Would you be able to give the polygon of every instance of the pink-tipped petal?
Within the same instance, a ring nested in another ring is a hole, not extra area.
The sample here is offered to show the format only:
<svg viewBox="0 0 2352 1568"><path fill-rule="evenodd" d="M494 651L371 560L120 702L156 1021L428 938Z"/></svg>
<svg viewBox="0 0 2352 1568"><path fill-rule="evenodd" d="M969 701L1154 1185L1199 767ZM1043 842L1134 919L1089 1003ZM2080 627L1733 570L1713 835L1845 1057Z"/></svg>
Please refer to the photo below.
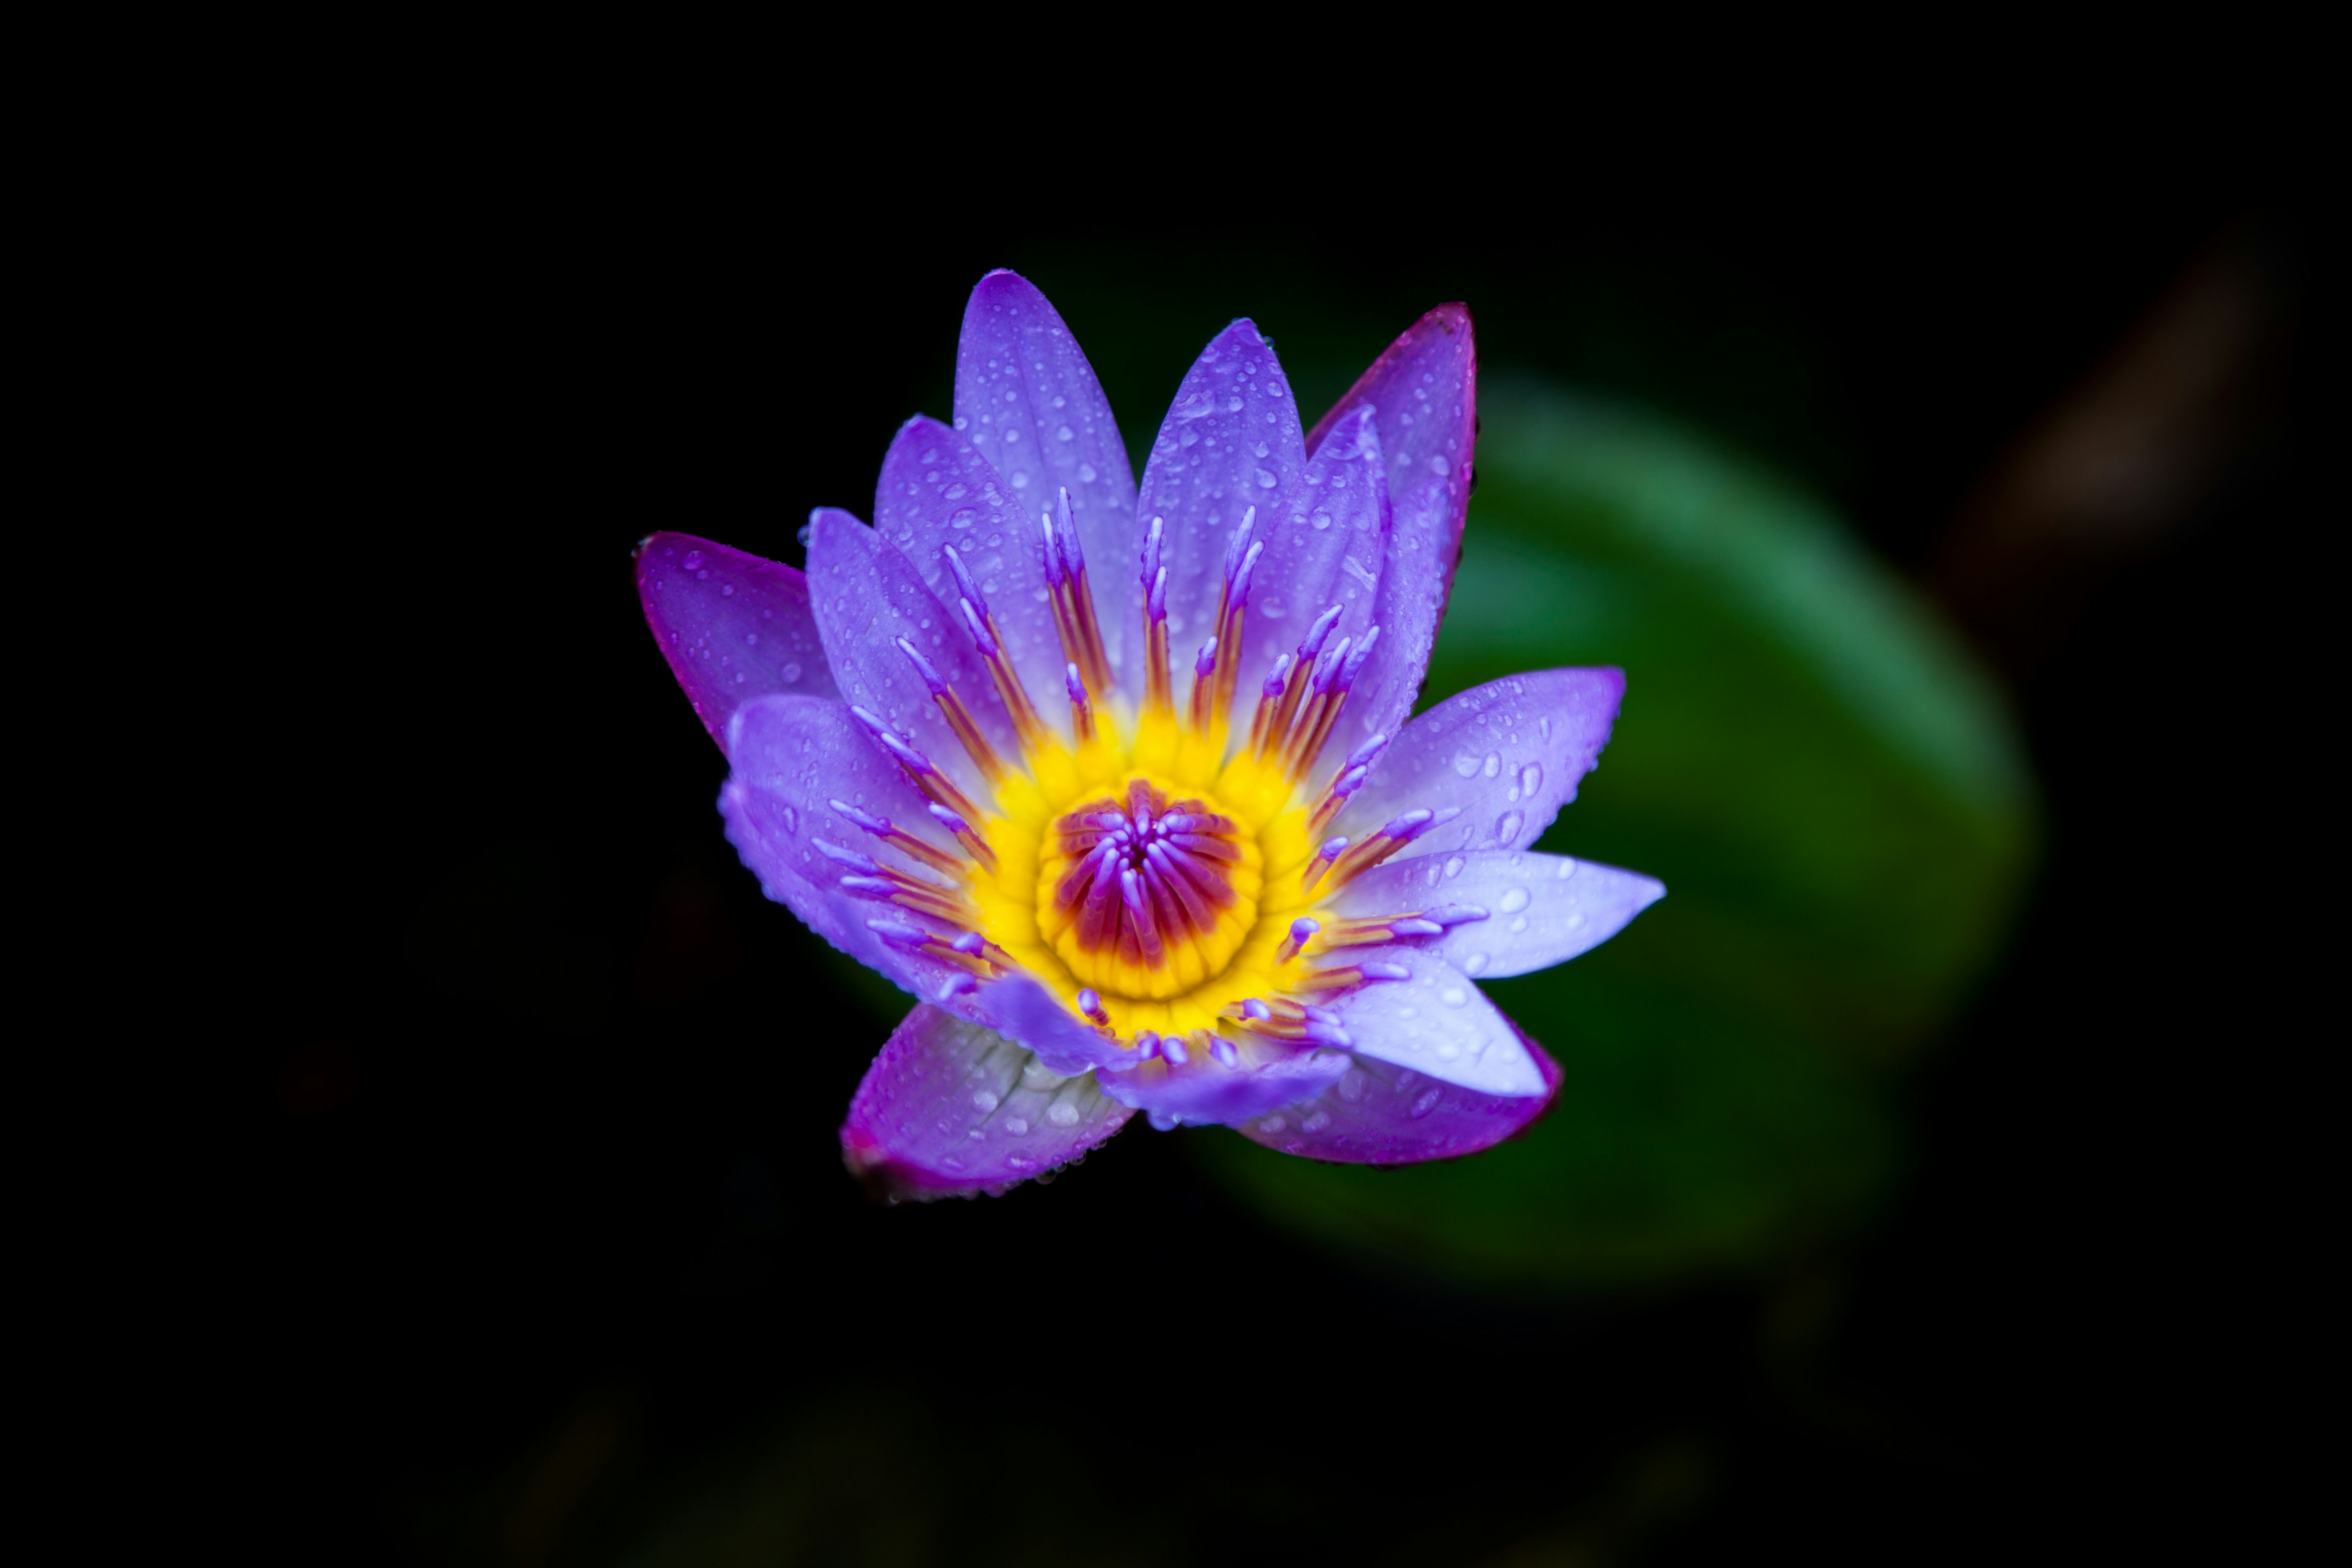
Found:
<svg viewBox="0 0 2352 1568"><path fill-rule="evenodd" d="M1486 1095L1511 1098L1546 1095L1550 1092L1544 1068L1516 1027L1467 977L1439 955L1404 944L1349 952L1349 962L1398 966L1405 976L1366 985L1336 1005L1354 1054L1409 1068L1438 1081Z"/></svg>
<svg viewBox="0 0 2352 1568"><path fill-rule="evenodd" d="M1097 1074L1106 1094L1131 1107L1189 1122L1236 1122L1272 1108L1317 1095L1348 1069L1349 1057L1339 1050L1279 1045L1238 1033L1232 1037L1235 1058L1228 1064L1196 1044L1185 1047L1186 1061L1174 1067L1162 1058L1126 1071L1105 1070Z"/></svg>
<svg viewBox="0 0 2352 1568"><path fill-rule="evenodd" d="M1217 633L1213 625L1223 581L1223 565L1236 531L1255 508L1254 538L1272 544L1301 510L1306 460L1299 418L1287 377L1253 323L1240 319L1210 341L1181 384L1147 460L1135 515L1140 527L1164 517L1163 559L1168 574L1167 605L1171 645L1191 647ZM1250 622L1269 621L1290 628L1291 645L1323 606L1298 605L1292 584L1262 558L1250 603ZM1245 668L1238 688L1245 714L1274 651L1268 644L1252 673Z"/></svg>
<svg viewBox="0 0 2352 1568"><path fill-rule="evenodd" d="M845 510L827 508L812 514L808 551L810 589L815 619L844 699L879 716L976 802L992 800L991 788L937 707L917 667L896 644L904 637L923 654L968 706L984 735L1003 757L1017 754L1013 727L968 635L927 587L921 574L905 554Z"/></svg>
<svg viewBox="0 0 2352 1568"><path fill-rule="evenodd" d="M827 699L839 695L813 616L804 576L791 567L687 534L661 531L640 542L634 567L643 611L661 652L712 738L724 748L727 722L737 707L750 699L782 691Z"/></svg>
<svg viewBox="0 0 2352 1568"><path fill-rule="evenodd" d="M1374 618L1382 628L1381 644L1363 671L1341 730L1346 744L1375 732L1392 733L1417 697L1450 588L1469 496L1475 428L1475 353L1471 315L1463 304L1444 304L1430 311L1391 344L1317 425L1306 445L1315 454L1360 406L1373 407L1389 476L1391 523Z"/></svg>
<svg viewBox="0 0 2352 1568"><path fill-rule="evenodd" d="M929 417L918 416L904 425L886 456L877 492L875 532L902 552L961 630L957 609L961 590L942 550L953 547L976 585L1013 664L1048 722L1068 728L1058 704L1042 700L1060 689L1065 658L1046 594L1037 512L1014 504L1010 488L981 452L960 434Z"/></svg>
<svg viewBox="0 0 2352 1568"><path fill-rule="evenodd" d="M1559 1068L1533 1041L1518 1034L1523 1048L1540 1069L1546 1089L1538 1096L1499 1096L1469 1089L1366 1056L1358 1057L1350 1070L1316 1098L1235 1124L1251 1140L1286 1153L1333 1163L1399 1165L1476 1153L1521 1131L1548 1108L1560 1079Z"/></svg>
<svg viewBox="0 0 2352 1568"><path fill-rule="evenodd" d="M1140 599L1133 571L1135 486L1126 451L1107 400L1077 341L1044 295L1018 275L1001 269L983 278L969 300L959 342L954 395L954 426L1003 476L1033 530L1066 487L1087 564L1107 654L1115 671L1125 669L1124 647L1140 616Z"/></svg>
<svg viewBox="0 0 2352 1568"><path fill-rule="evenodd" d="M845 1162L852 1171L892 1198L924 1200L1000 1191L1089 1152L1119 1130L1132 1112L1100 1094L1092 1078L1055 1075L1018 1044L929 1005L919 1005L895 1030L859 1085L840 1135Z"/></svg>
<svg viewBox="0 0 2352 1568"><path fill-rule="evenodd" d="M834 801L892 823L944 853L955 854L955 845L927 814L923 799L837 700L772 695L739 707L730 724L731 772L719 800L730 839L771 899L784 904L835 948L882 973L917 997L933 997L955 969L887 943L867 922L878 919L912 925L925 923L886 903L850 896L839 886L844 870L818 847L819 841L864 855L883 866L923 879L930 874L914 859L837 813Z"/></svg>
<svg viewBox="0 0 2352 1568"><path fill-rule="evenodd" d="M1412 808L1459 809L1460 816L1413 842L1403 853L1414 857L1475 849L1517 849L1531 845L1569 802L1605 746L1625 688L1622 673L1615 668L1564 668L1507 677L1455 695L1410 721L1378 759L1364 785L1335 819L1333 831L1357 838Z"/></svg>
<svg viewBox="0 0 2352 1568"><path fill-rule="evenodd" d="M1358 878L1331 904L1336 912L1349 917L1373 918L1423 910L1440 916L1444 931L1414 942L1422 952L1437 954L1473 978L1503 978L1540 970L1573 958L1607 940L1664 894L1664 884L1645 875L1569 858L1515 849L1424 856L1381 865Z"/></svg>

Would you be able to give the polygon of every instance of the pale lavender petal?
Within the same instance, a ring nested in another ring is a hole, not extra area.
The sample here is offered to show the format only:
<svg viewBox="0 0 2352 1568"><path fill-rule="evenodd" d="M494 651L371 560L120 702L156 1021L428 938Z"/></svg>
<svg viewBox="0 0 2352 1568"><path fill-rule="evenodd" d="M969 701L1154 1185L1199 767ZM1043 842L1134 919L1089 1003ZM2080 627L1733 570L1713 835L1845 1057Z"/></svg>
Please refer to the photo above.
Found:
<svg viewBox="0 0 2352 1568"><path fill-rule="evenodd" d="M1404 854L1423 856L1469 849L1522 849L1535 840L1570 800L1608 740L1624 688L1623 673L1613 668L1566 668L1507 677L1457 694L1410 721L1381 756L1363 787L1335 819L1333 831L1356 839L1408 809L1457 810L1462 814L1412 843Z"/></svg>
<svg viewBox="0 0 2352 1568"><path fill-rule="evenodd" d="M1402 966L1406 977L1368 984L1340 1001L1335 1008L1357 1057L1377 1058L1457 1087L1496 1096L1540 1096L1549 1091L1543 1068L1517 1029L1467 977L1439 955L1402 944L1347 951L1349 962Z"/></svg>
<svg viewBox="0 0 2352 1568"><path fill-rule="evenodd" d="M1000 270L982 278L968 302L959 343L954 398L954 426L1001 474L1033 527L1066 487L1107 650L1115 670L1125 670L1124 647L1140 616L1140 595L1134 578L1134 479L1110 407L1082 350L1055 309L1034 286L1012 272Z"/></svg>
<svg viewBox="0 0 2352 1568"><path fill-rule="evenodd" d="M1469 494L1475 429L1475 354L1470 312L1461 304L1445 304L1432 310L1391 344L1316 426L1306 446L1314 454L1358 407L1374 408L1388 472L1392 522L1375 617L1382 628L1381 639L1362 673L1339 731L1347 745L1373 732L1393 733L1417 697L1452 581Z"/></svg>
<svg viewBox="0 0 2352 1568"><path fill-rule="evenodd" d="M1286 489L1286 505L1260 509L1256 537L1266 544L1249 601L1235 722L1244 725L1265 672L1278 655L1295 652L1306 630L1328 606L1339 605L1342 612L1327 635L1326 649L1360 641L1373 623L1378 576L1385 553L1389 508L1377 426L1369 410L1360 410L1357 419L1303 465L1300 484ZM1307 777L1311 787L1326 783L1349 748L1328 746Z"/></svg>
<svg viewBox="0 0 2352 1568"><path fill-rule="evenodd" d="M1065 1073L1080 1073L1102 1064L1134 1060L1135 1052L1122 1048L1084 1021L1040 983L1027 973L1014 973L982 986L972 999L971 1015L1034 1052L1050 1068Z"/></svg>
<svg viewBox="0 0 2352 1568"><path fill-rule="evenodd" d="M1301 510L1306 460L1294 396L1273 351L1248 320L1237 321L1213 339L1185 374L1148 458L1135 514L1139 527L1163 517L1163 559L1169 576L1167 601L1171 646L1190 651L1213 634L1226 555L1237 531L1255 510L1255 537L1262 540ZM1284 615L1273 618L1290 627L1293 645L1321 605L1300 612L1290 587L1261 559L1253 605L1261 593L1282 600ZM1255 679L1245 674L1239 689L1244 702L1255 700ZM1262 651L1259 677L1273 655L1250 638Z"/></svg>
<svg viewBox="0 0 2352 1568"><path fill-rule="evenodd" d="M1666 890L1653 878L1590 861L1521 850L1457 852L1390 862L1361 875L1331 901L1334 911L1349 917L1374 918L1414 911L1431 911L1445 928L1442 935L1423 936L1411 945L1441 956L1472 977L1500 978L1529 973L1569 960L1609 939Z"/></svg>
<svg viewBox="0 0 2352 1568"><path fill-rule="evenodd" d="M1279 1152L1328 1162L1395 1165L1474 1154L1520 1132L1549 1107L1560 1078L1559 1070L1544 1051L1513 1026L1525 1050L1541 1071L1546 1089L1535 1096L1497 1096L1469 1089L1365 1056L1357 1057L1350 1070L1314 1099L1234 1124L1245 1137Z"/></svg>
<svg viewBox="0 0 2352 1568"><path fill-rule="evenodd" d="M913 926L927 923L894 905L850 896L839 886L844 870L822 851L820 842L860 854L893 869L929 879L920 864L839 814L833 802L890 822L948 855L959 851L926 812L923 798L837 700L772 695L741 706L730 721L729 745L732 767L719 801L730 839L771 899L785 904L836 949L881 973L919 998L934 998L955 969L888 944L867 922L878 919ZM971 1014L970 998L959 998L957 1011Z"/></svg>
<svg viewBox="0 0 2352 1568"><path fill-rule="evenodd" d="M901 428L884 460L877 495L876 532L907 555L943 608L955 616L961 592L942 551L952 547L982 593L982 608L991 616L1014 667L1047 722L1066 732L1069 720L1063 704L1048 700L1062 689L1065 657L1046 593L1038 516L1013 503L1010 490L992 465L963 436L928 417L917 416Z"/></svg>
<svg viewBox="0 0 2352 1568"><path fill-rule="evenodd" d="M798 570L689 535L663 531L646 538L636 548L635 568L642 606L657 645L706 728L723 749L728 719L740 702L778 691L828 698L838 695L811 610L805 579Z"/></svg>
<svg viewBox="0 0 2352 1568"><path fill-rule="evenodd" d="M1235 1122L1277 1106L1313 1097L1336 1081L1349 1067L1346 1053L1323 1047L1293 1048L1237 1033L1232 1037L1236 1058L1230 1066L1197 1045L1187 1047L1184 1065L1171 1068L1165 1060L1155 1060L1126 1071L1102 1070L1097 1074L1105 1094L1132 1107L1190 1122Z"/></svg>
<svg viewBox="0 0 2352 1568"><path fill-rule="evenodd" d="M1087 1153L1118 1131L1133 1112L1101 1095L1091 1078L1055 1075L1016 1043L927 1004L917 1006L889 1037L859 1086L840 1134L845 1162L852 1171L892 1198L924 1200L1003 1189Z"/></svg>
<svg viewBox="0 0 2352 1568"><path fill-rule="evenodd" d="M827 508L812 514L807 548L812 605L835 679L846 701L877 714L977 803L990 804L993 793L935 704L921 673L896 643L903 637L919 650L971 709L982 732L1003 757L1018 756L1013 731L969 636L930 592L911 560L846 511Z"/></svg>

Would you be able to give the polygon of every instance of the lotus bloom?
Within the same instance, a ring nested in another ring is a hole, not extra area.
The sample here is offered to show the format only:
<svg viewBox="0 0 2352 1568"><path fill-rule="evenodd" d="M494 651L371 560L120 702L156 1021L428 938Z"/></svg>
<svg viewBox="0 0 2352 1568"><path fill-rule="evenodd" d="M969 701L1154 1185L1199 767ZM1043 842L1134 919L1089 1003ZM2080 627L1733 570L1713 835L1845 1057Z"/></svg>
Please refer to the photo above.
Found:
<svg viewBox="0 0 2352 1568"><path fill-rule="evenodd" d="M884 458L872 527L830 508L809 520L806 573L675 532L645 540L635 560L643 606L664 655L731 766L719 803L730 839L770 898L918 998L860 1085L841 1135L849 1165L896 1197L993 1192L1085 1154L1140 1110L1158 1126L1217 1121L1272 1148L1322 1160L1393 1164L1475 1152L1526 1127L1555 1092L1559 1070L1473 983L1553 965L1606 939L1664 890L1650 878L1530 850L1607 741L1624 683L1615 668L1537 671L1466 691L1410 719L1448 591L1470 488L1476 369L1467 310L1441 306L1404 332L1312 430L1303 427L1276 353L1246 320L1218 334L1186 374L1138 485L1097 379L1056 311L1026 280L1000 270L979 283L962 321L951 427L920 416L903 426Z"/></svg>

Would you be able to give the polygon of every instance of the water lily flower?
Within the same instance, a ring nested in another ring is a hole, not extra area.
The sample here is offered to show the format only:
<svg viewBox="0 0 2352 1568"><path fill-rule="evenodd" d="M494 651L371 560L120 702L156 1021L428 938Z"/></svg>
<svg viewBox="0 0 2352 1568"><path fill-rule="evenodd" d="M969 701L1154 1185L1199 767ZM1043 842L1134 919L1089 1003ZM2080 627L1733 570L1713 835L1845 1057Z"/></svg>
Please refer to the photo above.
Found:
<svg viewBox="0 0 2352 1568"><path fill-rule="evenodd" d="M729 837L770 898L919 999L856 1090L841 1138L849 1165L896 1198L994 1192L1085 1155L1140 1110L1158 1126L1217 1121L1272 1148L1320 1160L1394 1164L1475 1152L1527 1127L1555 1093L1560 1071L1473 983L1554 965L1607 939L1664 890L1651 878L1532 849L1607 742L1624 686L1616 668L1550 669L1493 681L1411 716L1451 582L1472 476L1476 367L1468 311L1442 305L1401 335L1316 426L1304 427L1274 348L1244 319L1216 336L1185 376L1137 485L1105 395L1063 319L1025 279L1000 270L978 284L962 321L951 424L910 419L885 456L870 528L845 510L820 509L806 526L806 573L677 532L649 536L635 556L640 598L661 650L731 768L719 800Z"/></svg>

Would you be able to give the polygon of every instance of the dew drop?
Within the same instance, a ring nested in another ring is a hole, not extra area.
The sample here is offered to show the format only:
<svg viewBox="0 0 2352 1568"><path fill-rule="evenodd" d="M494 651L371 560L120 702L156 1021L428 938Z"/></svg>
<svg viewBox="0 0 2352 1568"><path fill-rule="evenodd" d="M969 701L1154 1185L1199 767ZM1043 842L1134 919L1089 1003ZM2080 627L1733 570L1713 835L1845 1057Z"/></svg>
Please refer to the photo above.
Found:
<svg viewBox="0 0 2352 1568"><path fill-rule="evenodd" d="M1577 868L1577 863L1571 858L1563 857L1559 861L1556 874L1557 879L1565 880L1573 875Z"/></svg>
<svg viewBox="0 0 2352 1568"><path fill-rule="evenodd" d="M1496 902L1501 912L1507 914L1514 913L1525 909L1529 903L1531 895L1528 889L1523 887L1515 887L1507 890Z"/></svg>
<svg viewBox="0 0 2352 1568"><path fill-rule="evenodd" d="M1414 1100L1409 1110L1410 1117L1418 1120L1424 1117L1435 1108L1441 1097L1441 1090L1432 1086Z"/></svg>
<svg viewBox="0 0 2352 1568"><path fill-rule="evenodd" d="M1272 473L1261 468L1255 471L1255 479L1260 487L1270 489L1276 487L1277 480Z"/></svg>
<svg viewBox="0 0 2352 1568"><path fill-rule="evenodd" d="M1014 1136L1025 1135L1029 1130L1029 1122L1019 1115L1006 1118L1004 1125L1008 1133Z"/></svg>
<svg viewBox="0 0 2352 1568"><path fill-rule="evenodd" d="M984 1089L975 1092L971 1097L971 1102L975 1110L984 1114L994 1110L1000 1103L1000 1098L992 1091Z"/></svg>
<svg viewBox="0 0 2352 1568"><path fill-rule="evenodd" d="M1056 431L1057 439L1066 442L1075 440L1075 433L1071 426L1063 424Z"/></svg>
<svg viewBox="0 0 2352 1568"><path fill-rule="evenodd" d="M1498 841L1508 843L1515 839L1524 820L1523 814L1516 809L1504 813L1497 821L1496 834Z"/></svg>
<svg viewBox="0 0 2352 1568"><path fill-rule="evenodd" d="M1349 1103L1360 1102L1365 1095L1368 1080L1367 1076L1359 1070L1350 1068L1340 1079L1337 1087L1341 1099Z"/></svg>
<svg viewBox="0 0 2352 1568"><path fill-rule="evenodd" d="M1448 986L1440 993L1440 999L1446 1006L1458 1008L1465 1005L1468 998L1465 989L1457 986Z"/></svg>
<svg viewBox="0 0 2352 1568"><path fill-rule="evenodd" d="M797 684L803 673L802 667L796 662L788 661L780 671L781 678L786 685Z"/></svg>
<svg viewBox="0 0 2352 1568"><path fill-rule="evenodd" d="M688 552L681 563L682 569L688 571L696 571L701 568L706 558L703 552L698 550L692 550Z"/></svg>
<svg viewBox="0 0 2352 1568"><path fill-rule="evenodd" d="M1097 471L1090 463L1081 463L1076 473L1082 483L1093 483L1097 477Z"/></svg>
<svg viewBox="0 0 2352 1568"><path fill-rule="evenodd" d="M1518 934L1524 932L1528 924L1528 916L1521 915L1514 918L1508 928L1509 931L1513 934Z"/></svg>
<svg viewBox="0 0 2352 1568"><path fill-rule="evenodd" d="M1490 752L1484 761L1483 769L1483 775L1487 778L1496 777L1500 772L1501 761L1498 752Z"/></svg>
<svg viewBox="0 0 2352 1568"><path fill-rule="evenodd" d="M1301 1124L1301 1130L1311 1133L1319 1131L1330 1124L1331 1118L1328 1112L1318 1109L1305 1119Z"/></svg>
<svg viewBox="0 0 2352 1568"><path fill-rule="evenodd" d="M1465 973L1474 977L1485 972L1491 961L1489 953L1482 952L1470 954L1463 960L1460 966Z"/></svg>
<svg viewBox="0 0 2352 1568"><path fill-rule="evenodd" d="M1444 867L1444 875L1449 879L1459 875L1466 863L1459 856L1447 858Z"/></svg>
<svg viewBox="0 0 2352 1568"><path fill-rule="evenodd" d="M1285 1119L1279 1114L1266 1117L1261 1125L1261 1131L1269 1135L1279 1133L1285 1130L1287 1124Z"/></svg>
<svg viewBox="0 0 2352 1568"><path fill-rule="evenodd" d="M1454 759L1454 767L1458 776L1466 779L1477 776L1481 764L1479 759L1466 752L1462 752Z"/></svg>
<svg viewBox="0 0 2352 1568"><path fill-rule="evenodd" d="M1046 1111L1046 1120L1056 1127L1066 1128L1076 1125L1080 1119L1080 1114L1076 1107L1066 1102L1056 1102Z"/></svg>
<svg viewBox="0 0 2352 1568"><path fill-rule="evenodd" d="M1524 795L1533 797L1541 784L1542 771L1538 764L1530 763L1524 768L1521 774L1520 786Z"/></svg>
<svg viewBox="0 0 2352 1568"><path fill-rule="evenodd" d="M1015 470L1010 477L1010 482L1014 489L1018 489L1025 488L1028 482L1028 475L1024 472Z"/></svg>

